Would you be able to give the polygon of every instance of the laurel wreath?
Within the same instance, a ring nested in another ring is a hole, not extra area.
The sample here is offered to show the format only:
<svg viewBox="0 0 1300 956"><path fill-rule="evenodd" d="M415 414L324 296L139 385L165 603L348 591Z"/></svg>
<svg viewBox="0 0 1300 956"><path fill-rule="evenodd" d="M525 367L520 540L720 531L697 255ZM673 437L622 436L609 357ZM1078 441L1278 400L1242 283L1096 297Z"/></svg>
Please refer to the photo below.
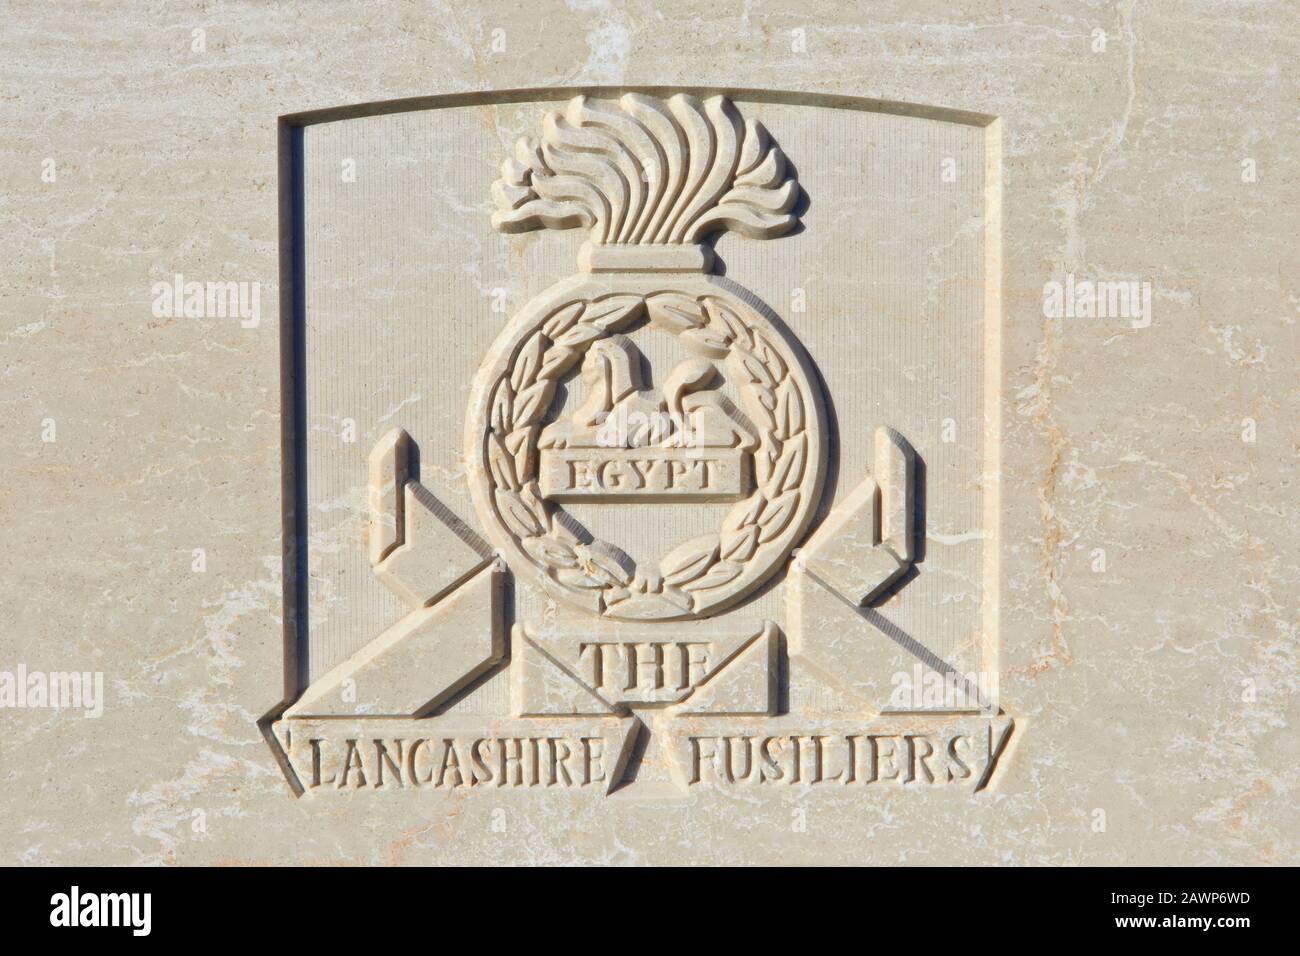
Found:
<svg viewBox="0 0 1300 956"><path fill-rule="evenodd" d="M588 595L598 611L612 610L635 593L657 593L686 613L694 611L705 596L737 579L754 556L781 535L797 512L809 449L804 401L794 376L768 338L719 296L665 292L646 296L622 294L572 301L554 310L516 351L511 364L491 392L485 459L493 484L493 502L499 518L534 562L574 596ZM692 538L663 556L656 571L639 571L630 557L613 545L597 540L584 541L581 527L539 493L536 446L543 417L551 406L559 382L596 340L631 327L645 311L652 325L674 334L689 348L712 359L725 360L760 439L754 455L755 492L729 509L719 532Z"/></svg>

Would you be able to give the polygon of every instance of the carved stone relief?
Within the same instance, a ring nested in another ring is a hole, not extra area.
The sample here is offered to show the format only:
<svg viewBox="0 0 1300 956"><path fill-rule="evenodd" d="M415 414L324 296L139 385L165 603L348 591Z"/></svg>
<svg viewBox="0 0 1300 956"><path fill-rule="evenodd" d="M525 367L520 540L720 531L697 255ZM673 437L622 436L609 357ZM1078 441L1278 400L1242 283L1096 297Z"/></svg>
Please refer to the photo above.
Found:
<svg viewBox="0 0 1300 956"><path fill-rule="evenodd" d="M360 533L345 543L401 608L389 624L325 670L317 668L273 728L297 793L465 786L558 787L679 797L695 786L836 781L987 787L1012 727L982 675L974 676L887 617L890 603L920 577L926 477L903 421L875 418L871 391L837 394L792 325L717 254L721 235L779 245L813 228L803 215L819 203L759 116L768 105L686 93L632 93L580 96L534 114L535 126L516 138L491 187L490 225L501 237L578 232L583 238L568 272L556 271L503 323L459 388L467 400L459 449L399 408L372 423ZM969 638L982 668L994 660L996 614L977 611ZM899 675L922 684L937 677L961 699L900 698ZM825 204L851 216L853 198L827 196ZM317 655L308 607L300 642ZM845 448L867 465L855 473ZM447 352L471 348L449 337Z"/></svg>

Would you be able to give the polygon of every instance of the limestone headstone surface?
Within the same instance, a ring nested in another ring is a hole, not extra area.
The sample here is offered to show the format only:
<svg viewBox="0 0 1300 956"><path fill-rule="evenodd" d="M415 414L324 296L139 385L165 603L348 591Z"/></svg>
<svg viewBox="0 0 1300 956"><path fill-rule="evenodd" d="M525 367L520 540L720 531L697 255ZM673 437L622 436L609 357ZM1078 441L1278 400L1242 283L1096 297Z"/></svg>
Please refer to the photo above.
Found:
<svg viewBox="0 0 1300 956"><path fill-rule="evenodd" d="M0 848L10 863L1296 863L1296 412L1297 24L1284 3L1174 12L1123 1L1117 5L999 4L959 16L944 5L542 4L407 9L376 26L364 9L168 6L164 24L146 10L30 6L0 38L12 102L0 120L10 254L3 266L5 480L0 697L6 727Z"/></svg>

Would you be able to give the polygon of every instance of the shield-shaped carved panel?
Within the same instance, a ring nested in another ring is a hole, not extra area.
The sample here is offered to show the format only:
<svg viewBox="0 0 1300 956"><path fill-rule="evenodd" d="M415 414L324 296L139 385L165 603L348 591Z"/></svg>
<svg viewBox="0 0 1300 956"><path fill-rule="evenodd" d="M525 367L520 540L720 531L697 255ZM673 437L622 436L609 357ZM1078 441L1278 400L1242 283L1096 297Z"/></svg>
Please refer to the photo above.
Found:
<svg viewBox="0 0 1300 956"><path fill-rule="evenodd" d="M287 709L274 727L296 787L315 794L371 787L385 776L422 787L566 785L606 793L631 785L672 795L699 786L805 779L800 740L818 740L817 775L881 780L881 763L898 763L900 779L985 786L1011 726L997 706L1000 142L993 118L840 97L676 88L559 90L457 96L287 118L283 160L286 288L286 523L291 559ZM754 741L743 765L718 740Z"/></svg>

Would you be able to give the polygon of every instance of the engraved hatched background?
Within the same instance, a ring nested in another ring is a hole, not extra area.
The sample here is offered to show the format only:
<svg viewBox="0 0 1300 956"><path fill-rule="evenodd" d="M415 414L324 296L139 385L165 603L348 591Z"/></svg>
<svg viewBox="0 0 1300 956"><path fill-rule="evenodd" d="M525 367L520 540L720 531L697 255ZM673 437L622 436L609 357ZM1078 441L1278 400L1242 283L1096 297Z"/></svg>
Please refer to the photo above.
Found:
<svg viewBox="0 0 1300 956"><path fill-rule="evenodd" d="M307 385L307 471L310 567L309 670L314 679L401 616L404 608L372 577L363 547L367 453L376 438L399 424L419 441L422 479L460 515L473 515L461 460L467 383L508 317L534 295L574 271L579 230L504 237L490 230L489 187L516 136L533 130L551 103L447 108L318 124L305 129ZM983 418L985 130L971 125L865 111L737 100L741 112L763 120L794 165L808 198L801 232L761 242L726 234L717 246L729 277L754 292L784 319L808 350L828 388L840 455L831 473L836 500L850 492L870 464L874 426L889 423L906 435L926 464L926 537L921 572L884 610L893 622L963 670L978 669L983 583ZM659 555L717 518L707 506L680 506L665 521L662 510L642 506L618 511L635 528L636 550ZM736 610L739 615L785 618L779 587L768 589ZM537 613L537 599L521 586L521 615ZM506 289L507 313L492 312L493 289ZM340 170L348 158L357 163L357 182L344 182ZM356 443L339 439L345 418L356 422ZM490 688L480 695L489 711L502 698ZM944 419L952 419L955 441L941 440ZM944 183L938 172L950 159L955 181ZM806 300L806 312L794 312L798 288Z"/></svg>

